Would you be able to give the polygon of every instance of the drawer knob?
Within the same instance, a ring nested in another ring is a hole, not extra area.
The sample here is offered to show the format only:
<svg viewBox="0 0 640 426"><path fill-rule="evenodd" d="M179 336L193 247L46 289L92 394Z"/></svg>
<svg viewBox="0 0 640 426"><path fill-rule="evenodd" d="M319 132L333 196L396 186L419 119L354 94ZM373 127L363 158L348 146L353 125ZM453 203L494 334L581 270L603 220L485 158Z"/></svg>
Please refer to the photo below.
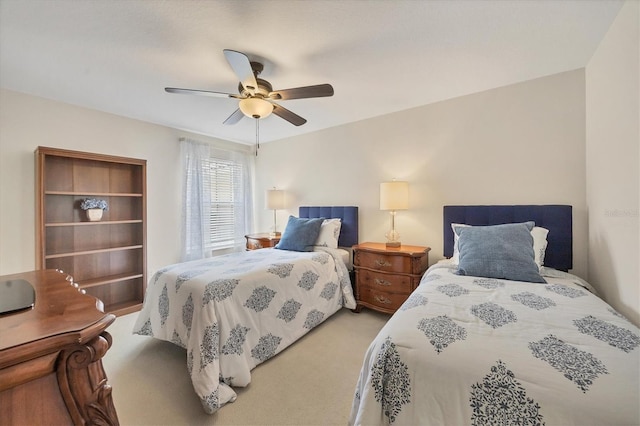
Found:
<svg viewBox="0 0 640 426"><path fill-rule="evenodd" d="M376 259L375 262L376 266L381 267L389 267L393 265L389 262L383 259Z"/></svg>
<svg viewBox="0 0 640 426"><path fill-rule="evenodd" d="M377 302L385 304L390 304L392 303L391 300L388 299L382 296L378 295L377 294L374 298Z"/></svg>
<svg viewBox="0 0 640 426"><path fill-rule="evenodd" d="M374 281L375 284L382 286L391 286L392 284L390 281L378 278L375 278Z"/></svg>

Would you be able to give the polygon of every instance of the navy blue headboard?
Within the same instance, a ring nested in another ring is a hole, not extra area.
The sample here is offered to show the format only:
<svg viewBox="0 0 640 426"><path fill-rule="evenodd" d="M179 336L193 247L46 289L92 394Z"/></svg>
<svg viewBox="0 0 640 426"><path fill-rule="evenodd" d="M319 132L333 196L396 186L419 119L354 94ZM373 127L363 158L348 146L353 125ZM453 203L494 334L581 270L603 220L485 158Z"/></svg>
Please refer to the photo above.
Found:
<svg viewBox="0 0 640 426"><path fill-rule="evenodd" d="M317 218L322 217L328 219L337 218L341 218L341 229L338 244L341 247L350 247L358 243L358 207L354 206L301 206L299 209L299 217L304 218Z"/></svg>
<svg viewBox="0 0 640 426"><path fill-rule="evenodd" d="M538 226L543 227L549 230L547 238L548 244L545 255L544 265L563 271L567 271L572 268L572 206L566 205L506 205L502 206L443 206L444 256L449 257L453 256L454 235L450 224L455 223L474 225L492 225L533 221Z"/></svg>

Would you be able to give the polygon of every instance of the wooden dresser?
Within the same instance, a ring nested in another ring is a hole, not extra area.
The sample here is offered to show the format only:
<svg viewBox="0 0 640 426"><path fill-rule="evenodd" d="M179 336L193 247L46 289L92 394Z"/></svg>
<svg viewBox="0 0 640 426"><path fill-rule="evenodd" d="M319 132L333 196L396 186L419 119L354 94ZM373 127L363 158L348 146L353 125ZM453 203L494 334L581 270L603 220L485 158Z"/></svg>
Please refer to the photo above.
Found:
<svg viewBox="0 0 640 426"><path fill-rule="evenodd" d="M111 336L105 330L115 319L115 315L102 313L102 303L96 298L82 293L69 275L55 270L41 270L31 272L0 277L0 285L12 286L6 281L25 280L35 288L35 301L33 308L0 315L0 425L38 425L42 424L71 425L85 425L90 424L115 425L119 423L112 399L111 390L101 360L112 344Z"/></svg>
<svg viewBox="0 0 640 426"><path fill-rule="evenodd" d="M385 313L394 313L418 285L428 266L428 257L429 247L403 245L399 248L387 248L384 243L364 243L354 246L354 266L356 278L356 294L357 306L355 311L359 312L363 306Z"/></svg>

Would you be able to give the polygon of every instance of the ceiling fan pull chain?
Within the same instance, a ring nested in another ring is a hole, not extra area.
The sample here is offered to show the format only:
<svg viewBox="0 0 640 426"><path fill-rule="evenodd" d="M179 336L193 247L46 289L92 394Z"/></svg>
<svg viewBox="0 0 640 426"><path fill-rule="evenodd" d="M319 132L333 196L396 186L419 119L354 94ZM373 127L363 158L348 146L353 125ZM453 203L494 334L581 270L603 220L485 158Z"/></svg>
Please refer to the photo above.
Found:
<svg viewBox="0 0 640 426"><path fill-rule="evenodd" d="M257 158L259 147L260 147L259 142L259 120L260 119L256 118L256 149L255 154Z"/></svg>

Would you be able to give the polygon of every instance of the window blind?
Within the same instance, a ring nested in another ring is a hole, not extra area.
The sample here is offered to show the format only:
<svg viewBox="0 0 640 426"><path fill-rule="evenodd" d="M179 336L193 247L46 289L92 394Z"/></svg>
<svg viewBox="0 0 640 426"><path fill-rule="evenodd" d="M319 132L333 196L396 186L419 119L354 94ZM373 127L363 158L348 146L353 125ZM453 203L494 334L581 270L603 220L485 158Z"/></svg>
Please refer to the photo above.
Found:
<svg viewBox="0 0 640 426"><path fill-rule="evenodd" d="M242 165L231 160L211 157L203 165L203 172L206 176L204 190L211 194L209 210L210 236L206 247L213 250L234 247L235 230L239 216L238 209L242 208L242 198L243 180Z"/></svg>

